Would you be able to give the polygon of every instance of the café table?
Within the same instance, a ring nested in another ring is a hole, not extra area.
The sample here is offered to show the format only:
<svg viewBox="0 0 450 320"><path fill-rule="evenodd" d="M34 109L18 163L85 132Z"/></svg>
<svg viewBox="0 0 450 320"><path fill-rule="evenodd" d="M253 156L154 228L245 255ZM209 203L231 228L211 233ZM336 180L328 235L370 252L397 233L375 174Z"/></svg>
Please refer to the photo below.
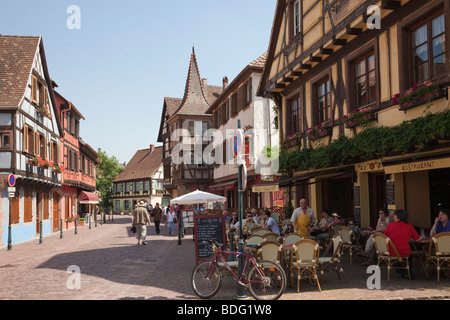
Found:
<svg viewBox="0 0 450 320"><path fill-rule="evenodd" d="M425 279L429 279L429 277L427 265L427 261L426 261L430 243L432 241L430 237L426 237L426 238L416 241L412 241L412 246L413 250L412 252L413 256L418 258L427 278Z"/></svg>

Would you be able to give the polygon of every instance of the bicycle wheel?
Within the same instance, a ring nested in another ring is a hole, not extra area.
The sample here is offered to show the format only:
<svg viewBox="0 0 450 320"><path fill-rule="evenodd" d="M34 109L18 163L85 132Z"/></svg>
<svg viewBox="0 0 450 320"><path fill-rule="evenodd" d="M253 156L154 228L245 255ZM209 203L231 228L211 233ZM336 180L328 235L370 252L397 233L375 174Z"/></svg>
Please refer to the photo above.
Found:
<svg viewBox="0 0 450 320"><path fill-rule="evenodd" d="M258 265L264 276L262 277L255 266L249 271L247 280L250 282L248 288L250 293L255 299L260 300L277 300L282 296L286 289L287 282L285 273L281 266L275 262L271 261L264 260L259 262Z"/></svg>
<svg viewBox="0 0 450 320"><path fill-rule="evenodd" d="M205 299L209 298L213 296L217 293L221 286L222 277L219 266L214 262L211 266L211 261L206 260L200 262L194 269L192 274L191 281L192 288L195 294L199 297Z"/></svg>

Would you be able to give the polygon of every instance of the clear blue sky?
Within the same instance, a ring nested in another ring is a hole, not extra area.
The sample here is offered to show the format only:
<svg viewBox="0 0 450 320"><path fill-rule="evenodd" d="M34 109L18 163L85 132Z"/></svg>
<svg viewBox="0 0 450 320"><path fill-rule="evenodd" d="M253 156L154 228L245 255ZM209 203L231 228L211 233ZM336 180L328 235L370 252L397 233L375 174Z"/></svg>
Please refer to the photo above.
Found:
<svg viewBox="0 0 450 320"><path fill-rule="evenodd" d="M75 105L87 119L81 123L80 136L96 150L101 147L110 156L114 155L122 162L128 162L137 150L147 148L151 144L160 145L156 142L159 127L164 97L183 97L191 52L194 44L202 78L207 78L210 85L221 85L223 76L227 76L231 82L246 65L264 53L268 48L276 1L272 0L177 0L173 1L135 0L69 0L13 0L0 3L0 34L37 36L42 35L51 78L60 86L56 90ZM69 30L65 22L71 15L65 12L70 5L77 5L81 10L81 30Z"/></svg>

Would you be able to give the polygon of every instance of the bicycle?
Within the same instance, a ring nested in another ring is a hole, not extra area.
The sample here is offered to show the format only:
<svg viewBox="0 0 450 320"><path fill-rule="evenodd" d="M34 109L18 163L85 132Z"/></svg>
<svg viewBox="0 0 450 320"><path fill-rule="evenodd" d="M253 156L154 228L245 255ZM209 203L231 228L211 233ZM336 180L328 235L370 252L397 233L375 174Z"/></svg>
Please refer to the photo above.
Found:
<svg viewBox="0 0 450 320"><path fill-rule="evenodd" d="M205 299L213 297L220 289L223 277L222 270L226 268L233 278L237 281L239 285L244 286L256 300L276 300L280 298L286 290L287 282L285 273L281 266L275 262L266 260L256 262L251 253L242 252L226 251L218 248L224 245L211 240L202 242L211 244L213 251L213 257L207 260L202 261L197 264L193 271L191 279L191 283L194 293L200 298ZM241 256L245 258L245 264L240 278L234 271L226 260L223 254L230 255ZM258 245L249 247L260 247Z"/></svg>

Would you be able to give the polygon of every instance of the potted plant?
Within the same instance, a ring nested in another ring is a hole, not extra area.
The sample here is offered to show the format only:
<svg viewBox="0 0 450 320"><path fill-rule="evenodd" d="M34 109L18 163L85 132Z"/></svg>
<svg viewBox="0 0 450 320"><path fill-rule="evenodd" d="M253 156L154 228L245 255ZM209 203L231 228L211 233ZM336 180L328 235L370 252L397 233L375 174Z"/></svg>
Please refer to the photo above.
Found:
<svg viewBox="0 0 450 320"><path fill-rule="evenodd" d="M83 218L79 218L78 221L78 226L85 226L85 219Z"/></svg>
<svg viewBox="0 0 450 320"><path fill-rule="evenodd" d="M65 169L66 168L62 165L53 165L52 170L53 168L53 172L60 173L62 173Z"/></svg>
<svg viewBox="0 0 450 320"><path fill-rule="evenodd" d="M52 116L49 106L45 105L46 106L42 106L37 109L38 112L44 116L45 116L50 119L52 119Z"/></svg>

